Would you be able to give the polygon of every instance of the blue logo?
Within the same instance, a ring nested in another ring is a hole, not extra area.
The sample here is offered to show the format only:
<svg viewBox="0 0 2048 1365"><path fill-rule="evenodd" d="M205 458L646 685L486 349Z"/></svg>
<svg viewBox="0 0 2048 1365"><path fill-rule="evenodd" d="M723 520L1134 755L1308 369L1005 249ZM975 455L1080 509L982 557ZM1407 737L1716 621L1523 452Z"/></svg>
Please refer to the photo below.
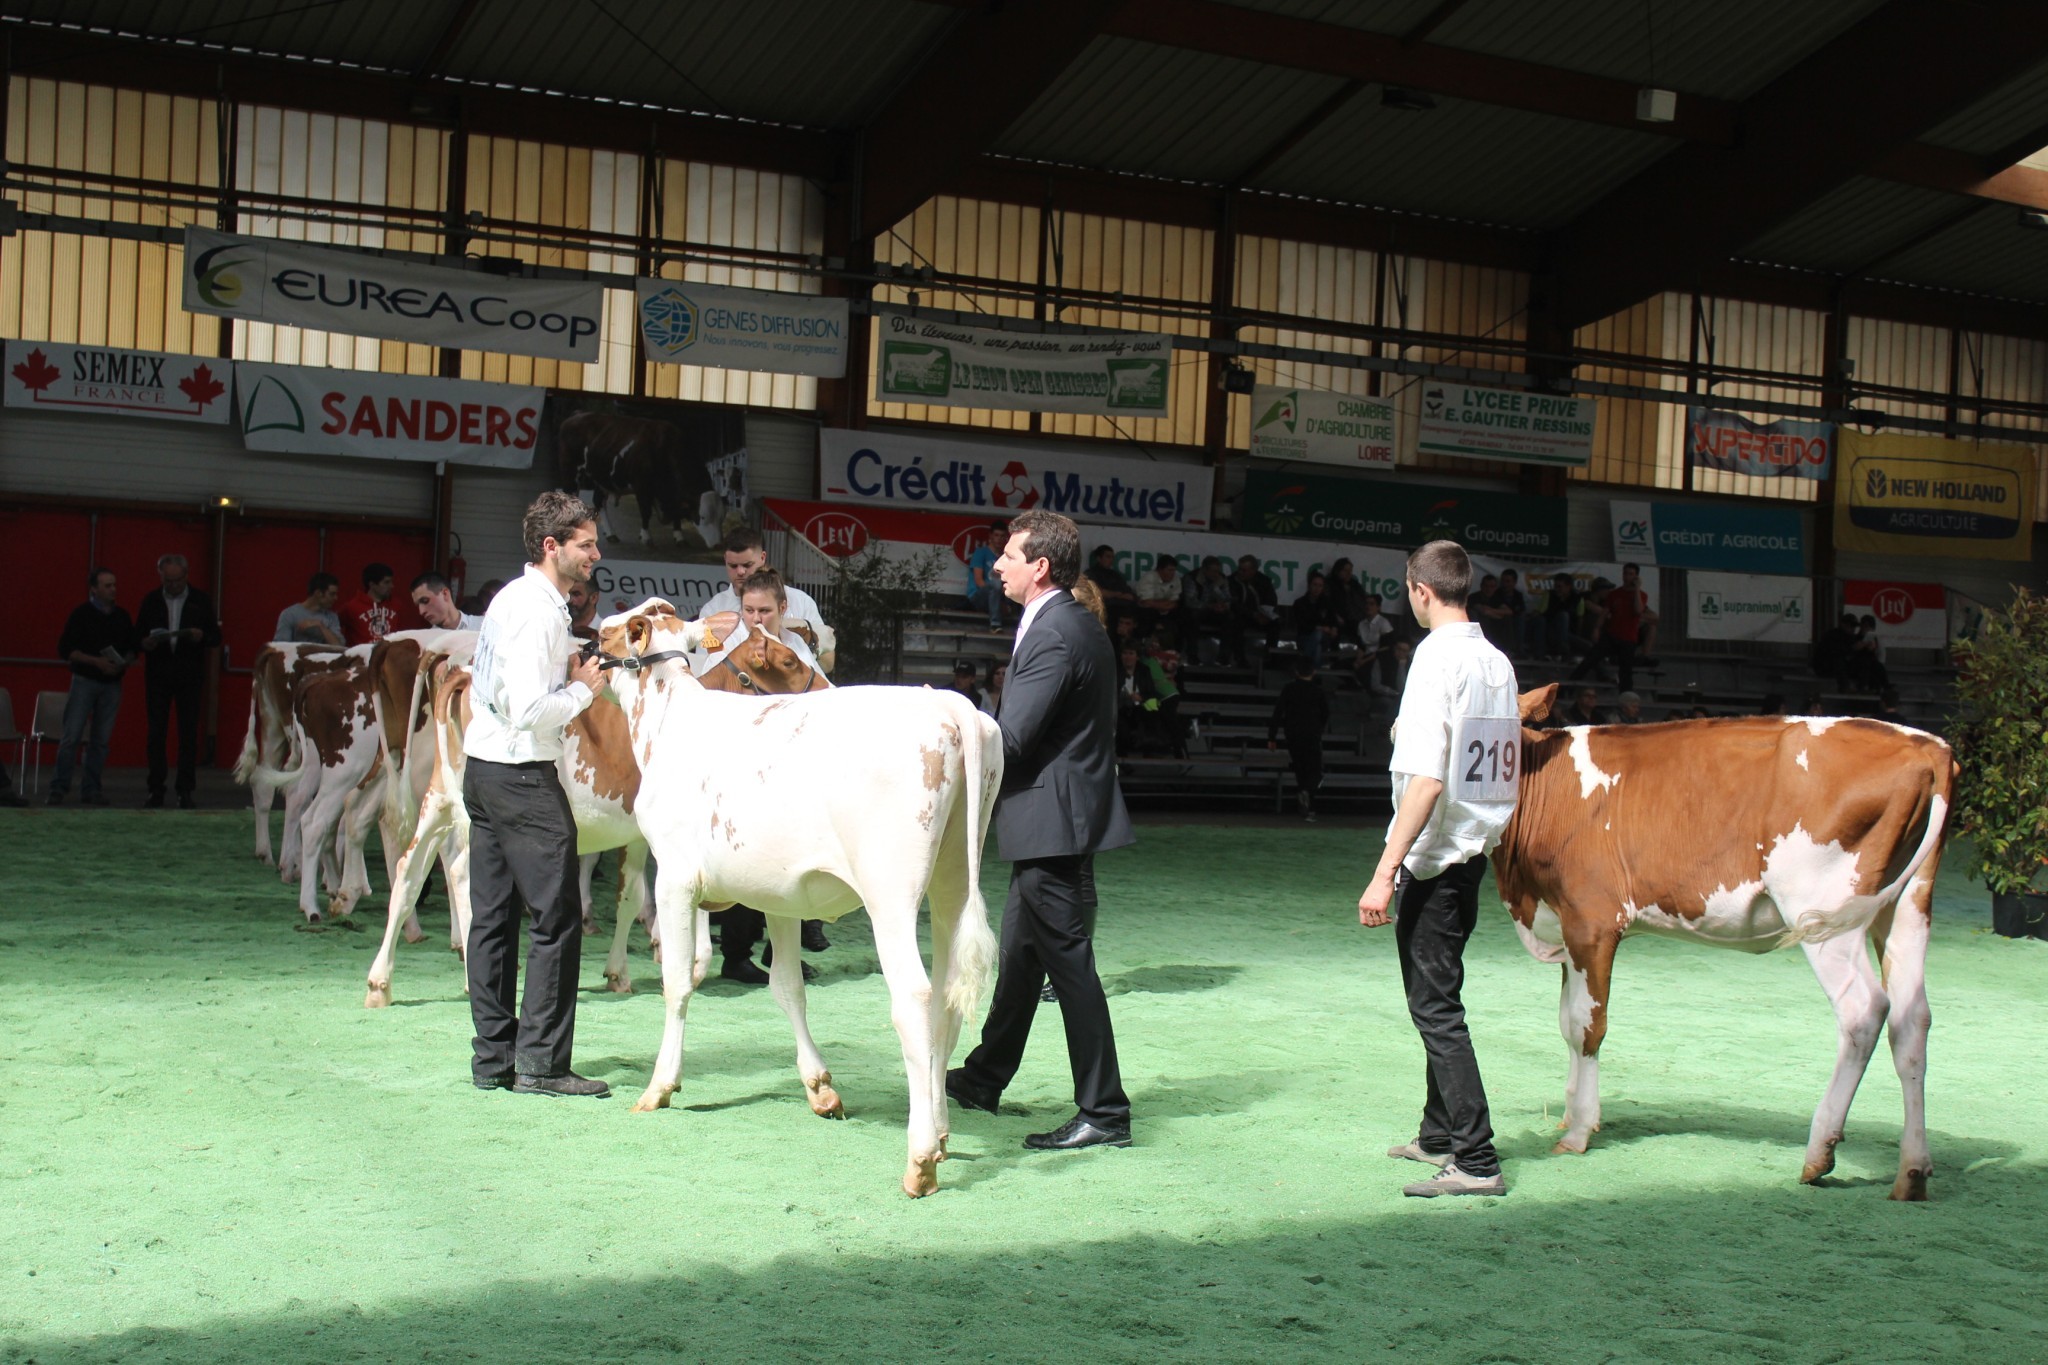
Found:
<svg viewBox="0 0 2048 1365"><path fill-rule="evenodd" d="M672 285L646 298L642 305L642 330L648 345L665 355L672 356L688 348L698 339L699 310L693 301Z"/></svg>

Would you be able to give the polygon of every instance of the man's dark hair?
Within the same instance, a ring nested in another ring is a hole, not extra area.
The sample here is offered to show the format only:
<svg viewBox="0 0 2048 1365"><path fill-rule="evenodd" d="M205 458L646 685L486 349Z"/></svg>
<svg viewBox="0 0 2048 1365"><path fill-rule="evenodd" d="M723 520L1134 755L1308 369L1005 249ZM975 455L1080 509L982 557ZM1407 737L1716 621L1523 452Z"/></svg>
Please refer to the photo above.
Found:
<svg viewBox="0 0 2048 1365"><path fill-rule="evenodd" d="M1158 557L1154 566L1155 572L1170 567L1178 571L1179 567L1176 559L1170 555Z"/></svg>
<svg viewBox="0 0 2048 1365"><path fill-rule="evenodd" d="M339 580L334 574L322 571L313 574L308 578L307 591L308 598L332 587L339 587Z"/></svg>
<svg viewBox="0 0 2048 1365"><path fill-rule="evenodd" d="M1090 560L1098 559L1105 555L1114 555L1114 547L1109 544L1100 544L1090 552Z"/></svg>
<svg viewBox="0 0 2048 1365"><path fill-rule="evenodd" d="M101 576L111 574L112 570L103 566L98 566L91 569L88 576L88 589L96 588Z"/></svg>
<svg viewBox="0 0 2048 1365"><path fill-rule="evenodd" d="M953 672L956 677L962 676L973 678L978 676L978 669L976 663L971 660L958 660L954 666Z"/></svg>
<svg viewBox="0 0 2048 1365"><path fill-rule="evenodd" d="M1467 602L1471 586L1472 568L1469 556L1462 546L1452 540L1436 540L1419 547L1408 556L1405 571L1406 582L1428 587L1438 600L1451 607L1463 607Z"/></svg>
<svg viewBox="0 0 2048 1365"><path fill-rule="evenodd" d="M1512 568L1508 568L1503 570L1499 577L1500 581L1505 583L1511 580L1519 582L1519 572Z"/></svg>
<svg viewBox="0 0 2048 1365"><path fill-rule="evenodd" d="M392 578L396 575L390 565L379 562L371 562L364 567L361 574L362 586L366 589L383 580Z"/></svg>
<svg viewBox="0 0 2048 1365"><path fill-rule="evenodd" d="M1631 570L1636 570L1640 575L1640 566L1633 563L1625 562L1619 565L1624 576Z"/></svg>
<svg viewBox="0 0 2048 1365"><path fill-rule="evenodd" d="M435 571L427 571L419 575L409 583L408 593L415 592L423 586L434 592L450 590L451 585L445 576Z"/></svg>
<svg viewBox="0 0 2048 1365"><path fill-rule="evenodd" d="M1368 592L1362 598L1363 602L1379 607L1383 606L1383 599L1380 594Z"/></svg>
<svg viewBox="0 0 2048 1365"><path fill-rule="evenodd" d="M1042 509L1032 509L1021 514L1011 522L1012 532L1026 534L1021 556L1027 563L1042 558L1048 561L1049 579L1055 587L1071 589L1080 576L1081 565L1078 528L1073 521L1063 515Z"/></svg>
<svg viewBox="0 0 2048 1365"><path fill-rule="evenodd" d="M539 495L526 511L522 526L523 547L527 562L537 564L545 557L544 542L553 538L558 545L566 543L580 526L596 522L596 511L576 496L559 490L549 490Z"/></svg>
<svg viewBox="0 0 2048 1365"><path fill-rule="evenodd" d="M772 568L764 568L751 573L743 582L741 588L741 597L752 591L768 591L778 603L787 603L787 595L785 582L780 573Z"/></svg>
<svg viewBox="0 0 2048 1365"><path fill-rule="evenodd" d="M1296 677L1302 679L1307 679L1313 676L1316 670L1316 663L1309 655L1303 654L1296 657L1293 666L1293 671Z"/></svg>
<svg viewBox="0 0 2048 1365"><path fill-rule="evenodd" d="M1306 584L1311 585L1318 582L1322 582L1327 583L1326 575L1322 572L1318 570L1309 572L1306 580Z"/></svg>
<svg viewBox="0 0 2048 1365"><path fill-rule="evenodd" d="M742 527L731 532L724 537L720 547L721 553L743 553L749 550L759 549L765 553L765 543L762 535L759 531Z"/></svg>

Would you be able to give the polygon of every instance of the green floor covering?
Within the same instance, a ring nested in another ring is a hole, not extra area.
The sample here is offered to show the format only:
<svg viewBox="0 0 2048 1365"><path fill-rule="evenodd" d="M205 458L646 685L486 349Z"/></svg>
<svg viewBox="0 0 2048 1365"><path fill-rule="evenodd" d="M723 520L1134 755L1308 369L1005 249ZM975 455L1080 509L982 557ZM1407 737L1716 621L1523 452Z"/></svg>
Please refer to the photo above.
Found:
<svg viewBox="0 0 2048 1365"><path fill-rule="evenodd" d="M864 919L843 921L810 996L812 1023L853 1117L835 1125L805 1108L785 1024L765 991L714 983L696 1004L679 1107L653 1116L628 1113L658 1044L660 1001L642 941L637 996L583 995L577 1059L622 1092L610 1102L554 1102L475 1092L467 1082L468 1014L436 901L426 944L400 953L394 1009L360 1007L381 914L354 931L298 932L292 892L249 858L246 815L0 811L0 1284L0 1362L795 1360L2019 1361L2048 1359L2048 1142L2046 944L1993 938L1982 889L1943 873L1931 972L1933 1203L1888 1203L1901 1111L1888 1053L1880 1048L1826 1187L1796 1184L1805 1132L1836 1050L1831 1012L1798 951L1753 958L1652 940L1629 944L1620 960L1604 1074L1606 1127L1586 1157L1549 1155L1564 1086L1554 970L1527 958L1489 888L1466 989L1512 1192L1505 1200L1403 1200L1398 1187L1422 1169L1380 1155L1414 1130L1422 1060L1399 997L1392 931L1361 931L1353 908L1379 839L1361 829L1146 827L1139 847L1101 859L1101 954L1138 1127L1132 1150L1026 1155L1019 1139L1069 1115L1063 1041L1049 1009L1001 1116L960 1113L936 1198L903 1198L905 1081Z"/></svg>

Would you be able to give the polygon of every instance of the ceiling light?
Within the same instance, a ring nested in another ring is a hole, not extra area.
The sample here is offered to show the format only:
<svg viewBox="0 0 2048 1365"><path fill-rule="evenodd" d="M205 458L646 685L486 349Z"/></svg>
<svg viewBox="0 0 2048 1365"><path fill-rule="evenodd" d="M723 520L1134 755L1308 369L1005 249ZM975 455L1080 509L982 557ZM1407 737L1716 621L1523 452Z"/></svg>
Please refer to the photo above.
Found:
<svg viewBox="0 0 2048 1365"><path fill-rule="evenodd" d="M1674 91L1652 87L1645 87L1637 91L1636 116L1639 121L1651 123L1668 123L1674 121L1677 95Z"/></svg>

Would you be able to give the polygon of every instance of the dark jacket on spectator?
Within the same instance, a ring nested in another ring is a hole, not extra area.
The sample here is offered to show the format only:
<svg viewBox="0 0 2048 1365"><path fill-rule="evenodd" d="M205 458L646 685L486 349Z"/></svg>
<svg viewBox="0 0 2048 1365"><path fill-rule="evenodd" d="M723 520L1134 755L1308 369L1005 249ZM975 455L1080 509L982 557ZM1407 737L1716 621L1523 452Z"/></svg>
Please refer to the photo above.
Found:
<svg viewBox="0 0 2048 1365"><path fill-rule="evenodd" d="M220 644L221 636L215 611L208 595L188 585L180 616L179 631L198 628L204 637L197 643L181 638L173 649L168 641L143 653L146 675L152 679L185 679L203 674L207 652ZM138 643L152 631L169 627L169 611L163 592L160 587L146 594L138 609L135 626Z"/></svg>
<svg viewBox="0 0 2048 1365"><path fill-rule="evenodd" d="M130 615L118 605L103 613L89 601L78 606L69 616L58 641L58 655L69 663L73 675L97 682L118 680L119 675L109 675L96 668L71 663L68 656L75 651L97 656L111 646L126 659L131 659L136 649L136 631Z"/></svg>
<svg viewBox="0 0 2048 1365"><path fill-rule="evenodd" d="M1318 680L1297 678L1282 687L1269 723L1269 743L1284 733L1289 748L1316 744L1327 728L1330 717L1330 706L1327 694Z"/></svg>

